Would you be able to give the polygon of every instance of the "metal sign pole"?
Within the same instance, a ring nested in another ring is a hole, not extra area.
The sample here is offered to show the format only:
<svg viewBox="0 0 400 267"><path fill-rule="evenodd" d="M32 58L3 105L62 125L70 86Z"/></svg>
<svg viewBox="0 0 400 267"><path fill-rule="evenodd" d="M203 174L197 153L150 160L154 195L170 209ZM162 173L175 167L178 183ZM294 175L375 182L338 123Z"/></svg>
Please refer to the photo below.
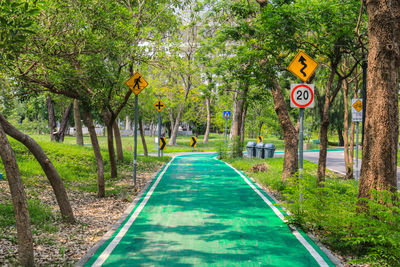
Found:
<svg viewBox="0 0 400 267"><path fill-rule="evenodd" d="M299 175L300 193L300 202L301 202L303 197L302 194L302 188L303 170L303 132L304 114L304 108L300 108L300 119L299 138Z"/></svg>
<svg viewBox="0 0 400 267"><path fill-rule="evenodd" d="M137 133L138 115L138 95L135 95L135 114L134 131L134 178L134 186L136 186L136 180L137 162Z"/></svg>
<svg viewBox="0 0 400 267"><path fill-rule="evenodd" d="M158 112L158 157L160 157L160 148L161 132L161 114L162 113Z"/></svg>
<svg viewBox="0 0 400 267"><path fill-rule="evenodd" d="M227 142L227 126L228 122L227 124L228 119L226 119L225 132L225 145Z"/></svg>
<svg viewBox="0 0 400 267"><path fill-rule="evenodd" d="M358 159L359 149L359 122L356 122L356 165L355 163L356 167L356 173L355 178L357 182L360 176L359 171Z"/></svg>

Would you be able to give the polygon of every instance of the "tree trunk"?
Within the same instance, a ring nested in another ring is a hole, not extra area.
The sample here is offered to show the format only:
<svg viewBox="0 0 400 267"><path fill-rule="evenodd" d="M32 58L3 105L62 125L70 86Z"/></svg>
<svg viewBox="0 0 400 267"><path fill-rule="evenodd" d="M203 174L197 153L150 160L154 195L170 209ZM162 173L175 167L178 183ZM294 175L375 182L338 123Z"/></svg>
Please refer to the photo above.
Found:
<svg viewBox="0 0 400 267"><path fill-rule="evenodd" d="M111 125L107 123L106 125L107 135L107 142L109 155L111 174L111 178L115 178L118 176L117 167L115 156L114 142L113 131L112 123Z"/></svg>
<svg viewBox="0 0 400 267"><path fill-rule="evenodd" d="M170 122L166 122L168 123L165 123L165 126L168 134L168 138L171 138L172 131L171 127L171 123Z"/></svg>
<svg viewBox="0 0 400 267"><path fill-rule="evenodd" d="M168 115L170 120L170 126L171 132L172 134L172 129L174 129L175 123L174 125L175 119L172 113L172 112L173 111L169 112L168 111ZM171 138L171 135L168 136Z"/></svg>
<svg viewBox="0 0 400 267"><path fill-rule="evenodd" d="M350 132L350 160L349 164L351 164L351 166L354 166L354 153L355 137L355 123L353 122L351 123Z"/></svg>
<svg viewBox="0 0 400 267"><path fill-rule="evenodd" d="M143 124L142 118L139 115L138 123L139 121L139 129L142 142L144 151L144 156L148 156L148 151L146 142L144 133Z"/></svg>
<svg viewBox="0 0 400 267"><path fill-rule="evenodd" d="M337 127L338 139L339 139L338 142L338 146L342 147L343 145L344 147L344 143L343 130L339 127Z"/></svg>
<svg viewBox="0 0 400 267"><path fill-rule="evenodd" d="M109 156L110 165L111 173L111 178L115 178L118 176L117 171L117 166L115 156L114 144L113 129L113 123L111 120L111 114L107 111L103 110L102 113L103 120L106 126L107 134L107 141Z"/></svg>
<svg viewBox="0 0 400 267"><path fill-rule="evenodd" d="M8 135L25 145L30 151L34 156L41 166L47 177L51 185L55 195L63 220L73 224L75 222L73 212L63 182L56 169L43 150L37 143L37 142L27 135L24 134L17 129L13 126L6 120L2 114L0 114L0 123L7 135Z"/></svg>
<svg viewBox="0 0 400 267"><path fill-rule="evenodd" d="M176 119L174 123L174 128L173 126L172 131L170 139L168 143L168 145L176 145L176 139L178 134L180 121L182 112L183 112L184 105L183 103L181 107L180 105L176 118Z"/></svg>
<svg viewBox="0 0 400 267"><path fill-rule="evenodd" d="M206 101L207 118L207 122L206 131L204 136L203 143L208 143L209 136L211 123L211 115L210 100L210 96L206 96Z"/></svg>
<svg viewBox="0 0 400 267"><path fill-rule="evenodd" d="M367 95L367 100L365 126L365 134L363 142L363 159L362 163L358 197L371 197L370 189L383 190L389 190L393 192L397 191L397 159L398 137L398 102L399 80L400 54L400 1L366 0L368 19L369 51L368 56Z"/></svg>
<svg viewBox="0 0 400 267"><path fill-rule="evenodd" d="M3 129L2 125L0 125L0 143L1 147L0 152L0 156L3 162L8 182L13 203L17 230L18 252L19 264L23 266L34 266L34 261L33 242L30 221L24 189L19 170L14 153Z"/></svg>
<svg viewBox="0 0 400 267"><path fill-rule="evenodd" d="M248 103L246 101L242 115L241 122L240 139L242 143L244 142L245 134L245 121L248 107Z"/></svg>
<svg viewBox="0 0 400 267"><path fill-rule="evenodd" d="M296 173L298 169L298 133L290 118L281 88L278 82L274 78L272 80L274 87L271 91L274 100L275 106L275 111L278 117L283 133L285 149L284 156L284 161L282 173L282 180L284 181Z"/></svg>
<svg viewBox="0 0 400 267"><path fill-rule="evenodd" d="M97 168L98 191L97 196L100 197L105 197L105 193L104 172L104 165L102 157L101 152L96 133L92 118L91 112L85 109L84 108L83 114L84 122L88 129L90 135L92 146L96 160Z"/></svg>
<svg viewBox="0 0 400 267"><path fill-rule="evenodd" d="M236 93L235 91L234 102L234 109L232 118L231 129L231 138L238 137L240 136L240 132L241 128L242 120L243 113L246 100L248 87L246 84L241 90L240 87Z"/></svg>
<svg viewBox="0 0 400 267"><path fill-rule="evenodd" d="M344 131L343 129L344 135L344 157L346 173L346 179L352 179L354 178L353 173L353 164L350 156L349 149L349 137L348 133L349 127L349 112L348 105L349 107L348 100L348 84L346 80L344 83L343 89L344 107Z"/></svg>
<svg viewBox="0 0 400 267"><path fill-rule="evenodd" d="M57 132L54 133L54 137L56 142L62 142L64 139L65 131L67 127L68 121L68 120L72 106L74 106L71 104L73 103L69 104L63 115L62 120L60 126L60 127Z"/></svg>
<svg viewBox="0 0 400 267"><path fill-rule="evenodd" d="M258 131L257 135L260 135L262 130L262 127L264 123L262 120L259 124ZM255 136L254 136L255 138L257 137Z"/></svg>
<svg viewBox="0 0 400 267"><path fill-rule="evenodd" d="M125 130L127 131L131 130L131 123L128 115L126 115L125 118Z"/></svg>
<svg viewBox="0 0 400 267"><path fill-rule="evenodd" d="M81 119L79 105L79 101L76 99L74 99L74 110L73 108L74 114L75 131L76 137L76 144L82 146L84 145L83 135Z"/></svg>
<svg viewBox="0 0 400 267"><path fill-rule="evenodd" d="M318 164L317 179L317 184L321 186L321 182L325 181L326 165L327 152L328 140L328 130L330 122L329 112L331 104L336 96L338 91L341 87L342 83L342 78L339 77L339 79L337 82L336 88L334 92L332 92L333 82L335 77L337 65L336 63L332 63L331 68L331 72L328 80L325 95L325 99L322 105L322 99L320 99L318 90L315 89L319 107L320 115L320 133L319 131L320 147Z"/></svg>
<svg viewBox="0 0 400 267"><path fill-rule="evenodd" d="M55 115L54 110L54 103L50 95L51 94L47 94L47 99L46 99L48 111L48 125L50 133L51 141L54 141L54 134L56 127Z"/></svg>
<svg viewBox="0 0 400 267"><path fill-rule="evenodd" d="M115 120L113 124L113 129L115 138L117 154L117 159L119 162L123 162L124 158L123 153L123 149L121 136L119 128Z"/></svg>
<svg viewBox="0 0 400 267"><path fill-rule="evenodd" d="M238 88L238 91L235 92L234 101L234 107L232 119L231 130L230 137L231 135L232 153L232 157L242 157L241 130L242 124L242 120L248 92L249 87L248 83L243 83L243 88Z"/></svg>

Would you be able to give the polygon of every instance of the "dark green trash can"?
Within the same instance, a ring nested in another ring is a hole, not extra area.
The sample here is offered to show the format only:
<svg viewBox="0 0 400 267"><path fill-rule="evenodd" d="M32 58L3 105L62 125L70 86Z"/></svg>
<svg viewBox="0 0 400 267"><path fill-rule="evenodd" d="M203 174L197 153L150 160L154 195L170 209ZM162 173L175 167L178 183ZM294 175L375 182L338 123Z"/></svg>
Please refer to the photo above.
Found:
<svg viewBox="0 0 400 267"><path fill-rule="evenodd" d="M274 144L270 143L268 143L264 145L264 151L265 149L264 155L265 153L265 158L273 158L274 156L274 152L276 148Z"/></svg>
<svg viewBox="0 0 400 267"><path fill-rule="evenodd" d="M264 143L258 143L256 146L256 157L259 158L263 159L264 157Z"/></svg>
<svg viewBox="0 0 400 267"><path fill-rule="evenodd" d="M256 144L258 143L251 141L247 143L246 147L248 155L248 158L252 158L256 157Z"/></svg>

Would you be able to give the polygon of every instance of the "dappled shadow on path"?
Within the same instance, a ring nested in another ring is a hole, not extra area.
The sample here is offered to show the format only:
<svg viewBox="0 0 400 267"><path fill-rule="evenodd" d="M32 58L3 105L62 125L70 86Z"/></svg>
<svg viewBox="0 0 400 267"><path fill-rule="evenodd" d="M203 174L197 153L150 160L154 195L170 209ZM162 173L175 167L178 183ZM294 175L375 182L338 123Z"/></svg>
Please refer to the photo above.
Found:
<svg viewBox="0 0 400 267"><path fill-rule="evenodd" d="M274 266L318 266L315 261L291 233L287 225L283 223L252 189L247 185L239 175L225 164L221 162L206 156L200 157L177 157L165 174L149 201L120 243L113 251L113 256L109 258L104 265L133 266L203 266L207 265L220 266L259 266L263 265Z"/></svg>

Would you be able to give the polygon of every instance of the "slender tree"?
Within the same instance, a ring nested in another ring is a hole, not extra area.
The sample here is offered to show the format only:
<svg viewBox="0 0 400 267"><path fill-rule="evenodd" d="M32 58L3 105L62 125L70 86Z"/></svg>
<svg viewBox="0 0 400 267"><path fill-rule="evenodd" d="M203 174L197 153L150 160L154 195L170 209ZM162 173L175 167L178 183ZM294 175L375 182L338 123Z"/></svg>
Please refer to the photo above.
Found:
<svg viewBox="0 0 400 267"><path fill-rule="evenodd" d="M83 135L81 118L79 105L79 101L76 99L74 99L74 104L73 108L74 116L75 130L76 140L76 144L82 146L84 145Z"/></svg>

